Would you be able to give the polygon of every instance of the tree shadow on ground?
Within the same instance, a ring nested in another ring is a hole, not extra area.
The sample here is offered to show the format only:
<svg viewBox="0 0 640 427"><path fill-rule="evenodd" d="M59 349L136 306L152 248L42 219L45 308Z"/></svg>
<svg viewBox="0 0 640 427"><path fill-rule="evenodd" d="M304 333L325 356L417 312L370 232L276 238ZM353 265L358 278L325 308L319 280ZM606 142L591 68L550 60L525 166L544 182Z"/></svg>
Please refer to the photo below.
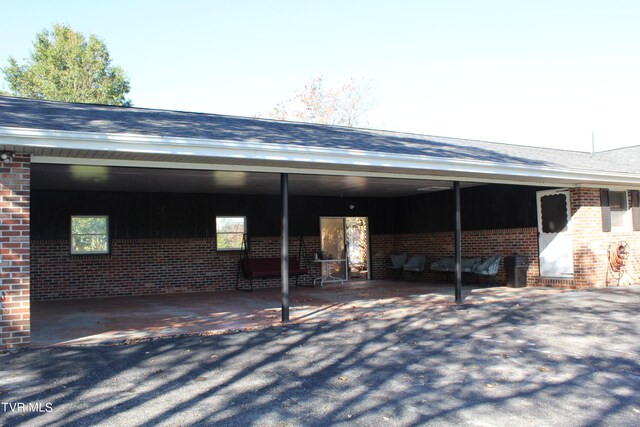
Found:
<svg viewBox="0 0 640 427"><path fill-rule="evenodd" d="M17 352L0 357L4 376L1 382L3 402L51 402L54 409L49 413L2 413L6 425L212 425L291 425L376 424L409 425L434 423L457 424L629 424L638 421L640 373L639 320L640 288L632 288L577 292L482 305L465 305L444 309L429 310L386 319L373 318L347 322L293 325L219 336L166 339L125 346L78 348L54 348Z"/></svg>

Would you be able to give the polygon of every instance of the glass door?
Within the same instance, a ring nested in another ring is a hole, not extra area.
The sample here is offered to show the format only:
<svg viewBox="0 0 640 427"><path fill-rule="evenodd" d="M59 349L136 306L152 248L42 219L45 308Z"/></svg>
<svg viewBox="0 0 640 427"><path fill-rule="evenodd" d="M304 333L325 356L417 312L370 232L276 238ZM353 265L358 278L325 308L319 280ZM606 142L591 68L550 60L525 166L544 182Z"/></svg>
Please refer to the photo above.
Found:
<svg viewBox="0 0 640 427"><path fill-rule="evenodd" d="M320 224L321 244L322 258L325 260L330 260L322 271L323 277L331 276L333 278L347 280L347 270L346 266L347 262L346 255L345 230L345 217L320 217Z"/></svg>
<svg viewBox="0 0 640 427"><path fill-rule="evenodd" d="M345 217L346 242L349 276L350 279L359 280L368 279L370 270L369 265L369 240L368 217Z"/></svg>
<svg viewBox="0 0 640 427"><path fill-rule="evenodd" d="M323 278L345 280L350 279L359 280L368 279L370 270L369 261L369 233L367 217L321 217L320 221L322 258L336 261L323 263Z"/></svg>

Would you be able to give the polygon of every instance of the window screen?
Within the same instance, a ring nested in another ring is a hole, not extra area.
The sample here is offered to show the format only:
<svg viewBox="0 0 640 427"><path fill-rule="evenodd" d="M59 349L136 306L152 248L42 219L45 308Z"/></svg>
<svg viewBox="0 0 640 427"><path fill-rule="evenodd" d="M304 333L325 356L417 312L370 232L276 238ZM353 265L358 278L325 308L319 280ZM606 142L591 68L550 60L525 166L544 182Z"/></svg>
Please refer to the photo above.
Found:
<svg viewBox="0 0 640 427"><path fill-rule="evenodd" d="M567 206L566 196L563 194L555 194L541 197L541 212L542 232L547 233L559 233L566 229L568 223Z"/></svg>
<svg viewBox="0 0 640 427"><path fill-rule="evenodd" d="M627 210L627 195L626 191L609 191L609 207L613 210Z"/></svg>
<svg viewBox="0 0 640 427"><path fill-rule="evenodd" d="M627 191L609 191L609 204L610 210L611 226L612 230L617 231L623 230L625 225L624 216L628 209L627 196Z"/></svg>

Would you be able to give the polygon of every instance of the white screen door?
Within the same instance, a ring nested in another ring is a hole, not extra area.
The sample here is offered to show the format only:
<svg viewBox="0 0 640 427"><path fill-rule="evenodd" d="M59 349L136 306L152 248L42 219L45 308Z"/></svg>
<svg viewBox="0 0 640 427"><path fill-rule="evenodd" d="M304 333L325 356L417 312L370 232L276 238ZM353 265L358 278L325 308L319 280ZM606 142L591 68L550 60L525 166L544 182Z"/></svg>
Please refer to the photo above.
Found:
<svg viewBox="0 0 640 427"><path fill-rule="evenodd" d="M544 277L571 277L573 273L573 250L570 223L570 209L569 190L547 190L537 192L538 234L540 275Z"/></svg>

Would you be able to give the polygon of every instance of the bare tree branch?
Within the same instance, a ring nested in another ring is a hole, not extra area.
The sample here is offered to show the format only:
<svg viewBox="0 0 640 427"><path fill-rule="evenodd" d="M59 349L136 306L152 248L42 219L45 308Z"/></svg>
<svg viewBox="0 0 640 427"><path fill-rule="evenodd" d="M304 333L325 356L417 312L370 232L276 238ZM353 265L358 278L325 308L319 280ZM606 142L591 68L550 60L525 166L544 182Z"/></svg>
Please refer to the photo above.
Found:
<svg viewBox="0 0 640 427"><path fill-rule="evenodd" d="M352 127L366 125L366 115L372 104L370 82L363 79L357 79L351 78L340 86L331 88L325 88L324 78L320 76L315 78L309 83L305 85L304 89L295 93L293 97L277 104L272 110L256 116L281 120L288 120L346 126Z"/></svg>

